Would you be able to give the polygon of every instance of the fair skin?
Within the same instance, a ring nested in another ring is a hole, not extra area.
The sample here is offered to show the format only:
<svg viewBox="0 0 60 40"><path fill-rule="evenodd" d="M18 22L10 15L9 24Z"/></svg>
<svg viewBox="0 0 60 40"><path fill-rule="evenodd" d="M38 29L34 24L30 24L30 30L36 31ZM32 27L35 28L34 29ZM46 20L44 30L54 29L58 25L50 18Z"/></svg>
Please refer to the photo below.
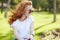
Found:
<svg viewBox="0 0 60 40"><path fill-rule="evenodd" d="M26 11L24 15L22 15L22 17L18 20L23 21L28 17L29 17L30 13L29 15L29 10L32 10L32 5L31 7L30 5L26 7Z"/></svg>
<svg viewBox="0 0 60 40"><path fill-rule="evenodd" d="M22 15L22 16L19 20L22 22L23 21L28 17L29 17L30 14L29 11L30 10L32 9L32 6L28 5L26 8L26 11L24 15ZM13 27L13 29L15 36L18 40L22 40L23 39L19 37L21 36L19 36L15 27ZM32 34L34 30L35 29L31 30L31 33L30 34ZM31 35L26 39L28 39L32 37L32 35ZM31 27L33 27L33 21L31 24Z"/></svg>

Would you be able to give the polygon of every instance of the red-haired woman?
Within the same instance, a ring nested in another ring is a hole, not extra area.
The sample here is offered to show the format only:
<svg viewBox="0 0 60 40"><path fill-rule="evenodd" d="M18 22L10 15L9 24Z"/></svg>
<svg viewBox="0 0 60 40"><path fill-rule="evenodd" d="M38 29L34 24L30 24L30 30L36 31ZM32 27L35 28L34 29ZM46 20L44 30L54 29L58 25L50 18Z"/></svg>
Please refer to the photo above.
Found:
<svg viewBox="0 0 60 40"><path fill-rule="evenodd" d="M33 25L34 21L33 16L30 15L30 14L32 11L32 2L30 1L22 1L17 7L15 11L14 10L13 14L9 20L9 24L10 24L12 28L16 39L14 40L30 40L28 39L33 40L34 40L33 35L34 37L34 23Z"/></svg>

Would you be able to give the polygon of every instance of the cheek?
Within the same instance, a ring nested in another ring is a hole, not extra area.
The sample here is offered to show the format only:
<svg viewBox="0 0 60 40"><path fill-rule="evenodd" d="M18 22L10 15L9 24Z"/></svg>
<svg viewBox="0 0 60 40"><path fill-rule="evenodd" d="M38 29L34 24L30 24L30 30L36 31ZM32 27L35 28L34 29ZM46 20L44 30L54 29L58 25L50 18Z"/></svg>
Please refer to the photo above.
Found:
<svg viewBox="0 0 60 40"><path fill-rule="evenodd" d="M31 15L29 13L25 13L26 17L27 16Z"/></svg>
<svg viewBox="0 0 60 40"><path fill-rule="evenodd" d="M27 15L29 15L29 13L24 14Z"/></svg>

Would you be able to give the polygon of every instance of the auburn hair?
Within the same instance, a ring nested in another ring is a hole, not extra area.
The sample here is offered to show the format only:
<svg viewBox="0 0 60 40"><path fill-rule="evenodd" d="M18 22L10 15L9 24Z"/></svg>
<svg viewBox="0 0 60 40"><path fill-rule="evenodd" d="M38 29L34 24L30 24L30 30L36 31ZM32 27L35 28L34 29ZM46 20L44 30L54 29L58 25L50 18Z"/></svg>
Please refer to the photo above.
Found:
<svg viewBox="0 0 60 40"><path fill-rule="evenodd" d="M20 1L22 2L17 5L19 6L17 6L15 11L13 12L12 13L12 14L9 20L8 21L10 25L15 21L17 21L15 20L21 18L23 14L24 14L26 10L25 11L26 6L31 5L32 5L32 2L30 1ZM29 10L29 12L30 14L32 10Z"/></svg>

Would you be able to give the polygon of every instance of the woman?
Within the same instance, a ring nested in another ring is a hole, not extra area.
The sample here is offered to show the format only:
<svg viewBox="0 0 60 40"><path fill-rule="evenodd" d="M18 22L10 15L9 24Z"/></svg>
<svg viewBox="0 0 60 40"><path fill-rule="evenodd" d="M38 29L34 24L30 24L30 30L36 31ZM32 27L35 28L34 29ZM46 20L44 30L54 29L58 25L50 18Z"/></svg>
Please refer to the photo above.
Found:
<svg viewBox="0 0 60 40"><path fill-rule="evenodd" d="M23 1L17 6L16 11L14 11L12 16L11 17L9 21L9 25L10 24L12 28L16 39L14 40L34 40L33 35L34 37L34 23L33 25L34 21L33 18L30 14L32 11L32 2L30 1Z"/></svg>

